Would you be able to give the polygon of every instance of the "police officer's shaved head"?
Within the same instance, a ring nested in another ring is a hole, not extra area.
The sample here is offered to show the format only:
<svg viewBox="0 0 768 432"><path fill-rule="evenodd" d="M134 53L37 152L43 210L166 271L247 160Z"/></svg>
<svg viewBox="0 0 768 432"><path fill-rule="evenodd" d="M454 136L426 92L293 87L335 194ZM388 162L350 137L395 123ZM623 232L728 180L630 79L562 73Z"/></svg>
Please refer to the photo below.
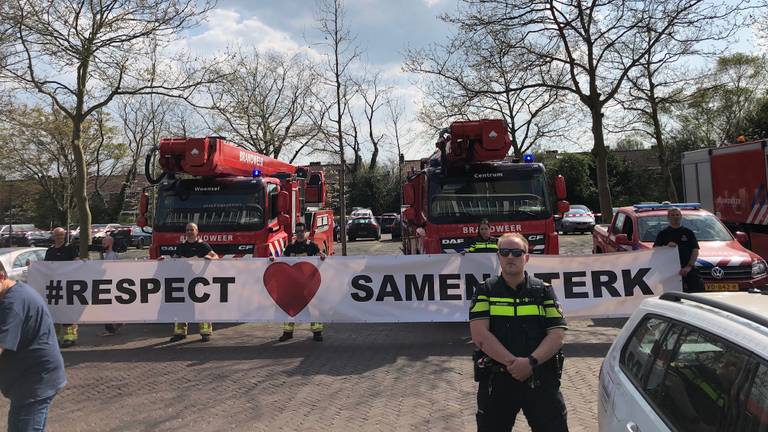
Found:
<svg viewBox="0 0 768 432"><path fill-rule="evenodd" d="M527 254L529 248L529 244L526 238L520 233L515 232L513 233L506 233L502 235L499 239L499 248L503 247L502 243L509 239L515 239L519 241L524 245L524 249Z"/></svg>

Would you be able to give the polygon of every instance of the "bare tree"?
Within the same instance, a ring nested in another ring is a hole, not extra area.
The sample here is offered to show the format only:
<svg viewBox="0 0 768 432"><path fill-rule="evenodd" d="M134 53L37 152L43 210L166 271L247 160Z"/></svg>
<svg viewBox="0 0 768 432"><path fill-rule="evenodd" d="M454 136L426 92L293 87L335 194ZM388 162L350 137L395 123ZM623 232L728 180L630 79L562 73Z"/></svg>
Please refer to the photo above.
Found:
<svg viewBox="0 0 768 432"><path fill-rule="evenodd" d="M8 146L3 156L10 172L21 178L33 178L44 194L47 202L52 203L58 215L58 223L69 223L71 211L74 205L71 199L71 192L75 184L76 172L76 163L71 152L70 142L71 134L71 120L54 107L48 111L41 108L30 108L23 106L5 105L0 113L3 119L0 130L15 146ZM88 173L96 182L98 173L97 166L117 166L124 152L122 147L115 144L115 128L106 126L101 115L83 122L81 141L86 165L91 169Z"/></svg>
<svg viewBox="0 0 768 432"><path fill-rule="evenodd" d="M294 159L320 135L317 110L321 106L317 103L312 87L319 81L314 65L305 57L298 54L290 56L277 53L258 53L247 54L239 49L228 55L226 68L227 78L211 85L208 90L213 110L223 122L223 130L234 135L238 142L260 153L276 158L280 157L286 149L292 150Z"/></svg>
<svg viewBox="0 0 768 432"><path fill-rule="evenodd" d="M381 73L378 71L372 74L365 74L371 77L360 82L360 95L364 104L364 114L366 119L368 134L368 138L372 147L372 150L368 166L368 170L375 170L380 151L380 146L385 135L384 133L377 133L379 126L376 120L378 113L381 109L385 105L391 91L388 87L382 86L381 79Z"/></svg>
<svg viewBox="0 0 768 432"><path fill-rule="evenodd" d="M346 196L346 165L344 135L344 121L345 113L348 109L348 95L353 84L350 76L353 63L358 59L360 54L354 43L355 39L349 30L344 7L343 0L318 0L318 14L317 18L319 30L324 38L323 46L327 49L326 55L327 81L334 90L335 94L335 115L330 115L329 120L334 125L336 138L336 145L340 162L339 180L340 184L340 212L342 255L346 255Z"/></svg>
<svg viewBox="0 0 768 432"><path fill-rule="evenodd" d="M91 213L88 201L86 180L87 168L82 142L82 124L95 112L106 107L119 95L157 93L189 98L193 90L206 80L208 69L216 66L210 62L189 62L177 65L168 65L172 72L154 82L145 80L143 76L145 60L153 48L147 41L154 40L163 46L182 31L195 25L211 6L208 2L197 8L195 0L106 0L95 2L88 0L11 0L9 7L0 9L0 33L12 30L15 40L8 61L1 66L0 74L29 90L37 92L48 98L72 123L70 146L75 161L76 175L74 195L80 217L81 232L80 257L87 257L90 240Z"/></svg>
<svg viewBox="0 0 768 432"><path fill-rule="evenodd" d="M421 85L426 98L420 113L420 120L436 133L443 130L450 121L461 119L474 119L490 116L503 118L507 124L512 143L512 153L519 158L533 146L546 139L568 139L564 132L569 128L571 116L562 114L566 107L562 102L563 96L562 91L554 87L520 88L537 77L537 71L529 56L525 56L516 51L511 35L496 28L466 28L460 25L459 32L444 44L437 44L427 49L411 50L407 52L404 70L424 75ZM470 87L463 83L474 83Z"/></svg>
<svg viewBox="0 0 768 432"><path fill-rule="evenodd" d="M542 87L566 92L576 98L590 112L600 207L604 217L612 216L612 205L607 172L607 150L604 134L604 108L615 99L629 74L665 36L676 30L679 26L702 19L723 15L728 7L719 2L701 0L663 1L654 2L650 1L611 0L599 1L565 0L555 2L542 0L463 0L467 7L457 15L445 18L461 28L503 32L508 35L515 52L532 58L537 72L531 81L513 88L517 90ZM488 90L458 76L455 82L467 91L499 94L507 90ZM650 26L654 32L649 44L642 37Z"/></svg>

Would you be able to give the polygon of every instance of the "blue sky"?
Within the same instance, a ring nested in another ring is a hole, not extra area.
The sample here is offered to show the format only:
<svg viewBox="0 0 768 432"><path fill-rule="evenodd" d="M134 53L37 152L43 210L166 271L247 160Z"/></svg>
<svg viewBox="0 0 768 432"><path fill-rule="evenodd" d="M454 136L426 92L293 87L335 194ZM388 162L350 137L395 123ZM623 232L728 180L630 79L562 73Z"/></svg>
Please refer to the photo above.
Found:
<svg viewBox="0 0 768 432"><path fill-rule="evenodd" d="M460 0L346 0L347 21L351 31L357 38L356 44L364 53L363 61L367 70L382 70L385 83L396 87L396 94L405 103L411 144L405 152L406 158L415 159L432 154L434 137L423 131L415 119L421 97L420 91L413 83L414 77L400 71L404 51L408 48L421 48L446 39L453 29L438 19L439 14L455 12ZM182 45L203 56L216 54L231 46L252 47L261 51L272 50L290 53L299 51L318 56L322 48L315 44L321 38L316 29L316 2L312 0L219 0L217 6L203 25L191 32L189 37L181 41ZM738 36L738 41L731 45L733 51L752 53L756 51L751 29L744 29ZM577 140L584 151L591 146L591 138L585 129ZM617 138L607 134L608 142ZM396 157L393 151L388 157Z"/></svg>

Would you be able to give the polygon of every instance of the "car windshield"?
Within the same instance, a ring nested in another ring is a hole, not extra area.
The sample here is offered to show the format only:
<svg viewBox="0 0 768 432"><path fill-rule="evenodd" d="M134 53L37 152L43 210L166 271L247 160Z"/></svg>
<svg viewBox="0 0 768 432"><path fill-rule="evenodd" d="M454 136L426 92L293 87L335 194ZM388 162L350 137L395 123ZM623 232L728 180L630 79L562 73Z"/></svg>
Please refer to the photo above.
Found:
<svg viewBox="0 0 768 432"><path fill-rule="evenodd" d="M684 214L682 224L693 231L698 241L729 241L733 240L732 235L714 215L698 214L696 215ZM638 225L641 241L648 242L653 242L660 231L668 226L668 218L664 215L647 216L638 218Z"/></svg>
<svg viewBox="0 0 768 432"><path fill-rule="evenodd" d="M585 215L589 213L589 211L582 208L574 208L572 207L568 212L568 214L575 215Z"/></svg>
<svg viewBox="0 0 768 432"><path fill-rule="evenodd" d="M193 179L195 180L183 180L164 185L159 191L155 226L156 231L175 232L183 232L187 223L192 222L196 223L201 231L249 231L264 228L264 197L262 181L214 181Z"/></svg>
<svg viewBox="0 0 768 432"><path fill-rule="evenodd" d="M494 178L483 180L475 178L438 178L430 183L430 217L434 223L476 222L480 218L486 218L490 220L518 220L546 218L551 215L546 195L545 180L543 173L515 173L514 176Z"/></svg>

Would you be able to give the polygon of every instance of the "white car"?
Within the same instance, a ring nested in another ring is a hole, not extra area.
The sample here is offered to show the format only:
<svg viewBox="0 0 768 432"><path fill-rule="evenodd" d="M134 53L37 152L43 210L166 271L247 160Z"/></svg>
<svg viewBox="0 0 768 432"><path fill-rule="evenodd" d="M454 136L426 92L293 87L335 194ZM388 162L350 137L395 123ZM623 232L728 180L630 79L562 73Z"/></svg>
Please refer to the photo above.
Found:
<svg viewBox="0 0 768 432"><path fill-rule="evenodd" d="M700 294L666 293L658 298L645 300L625 325L609 351L601 368L599 380L598 415L600 431L656 432L661 431L701 432L718 431L768 431L768 292L752 292L712 293Z"/></svg>
<svg viewBox="0 0 768 432"><path fill-rule="evenodd" d="M6 272L11 279L17 280L26 281L28 266L33 261L41 261L45 258L46 248L30 247L22 248L0 248L0 265Z"/></svg>
<svg viewBox="0 0 768 432"><path fill-rule="evenodd" d="M368 209L357 209L352 212L350 216L350 219L359 218L374 218L374 216L372 210Z"/></svg>

